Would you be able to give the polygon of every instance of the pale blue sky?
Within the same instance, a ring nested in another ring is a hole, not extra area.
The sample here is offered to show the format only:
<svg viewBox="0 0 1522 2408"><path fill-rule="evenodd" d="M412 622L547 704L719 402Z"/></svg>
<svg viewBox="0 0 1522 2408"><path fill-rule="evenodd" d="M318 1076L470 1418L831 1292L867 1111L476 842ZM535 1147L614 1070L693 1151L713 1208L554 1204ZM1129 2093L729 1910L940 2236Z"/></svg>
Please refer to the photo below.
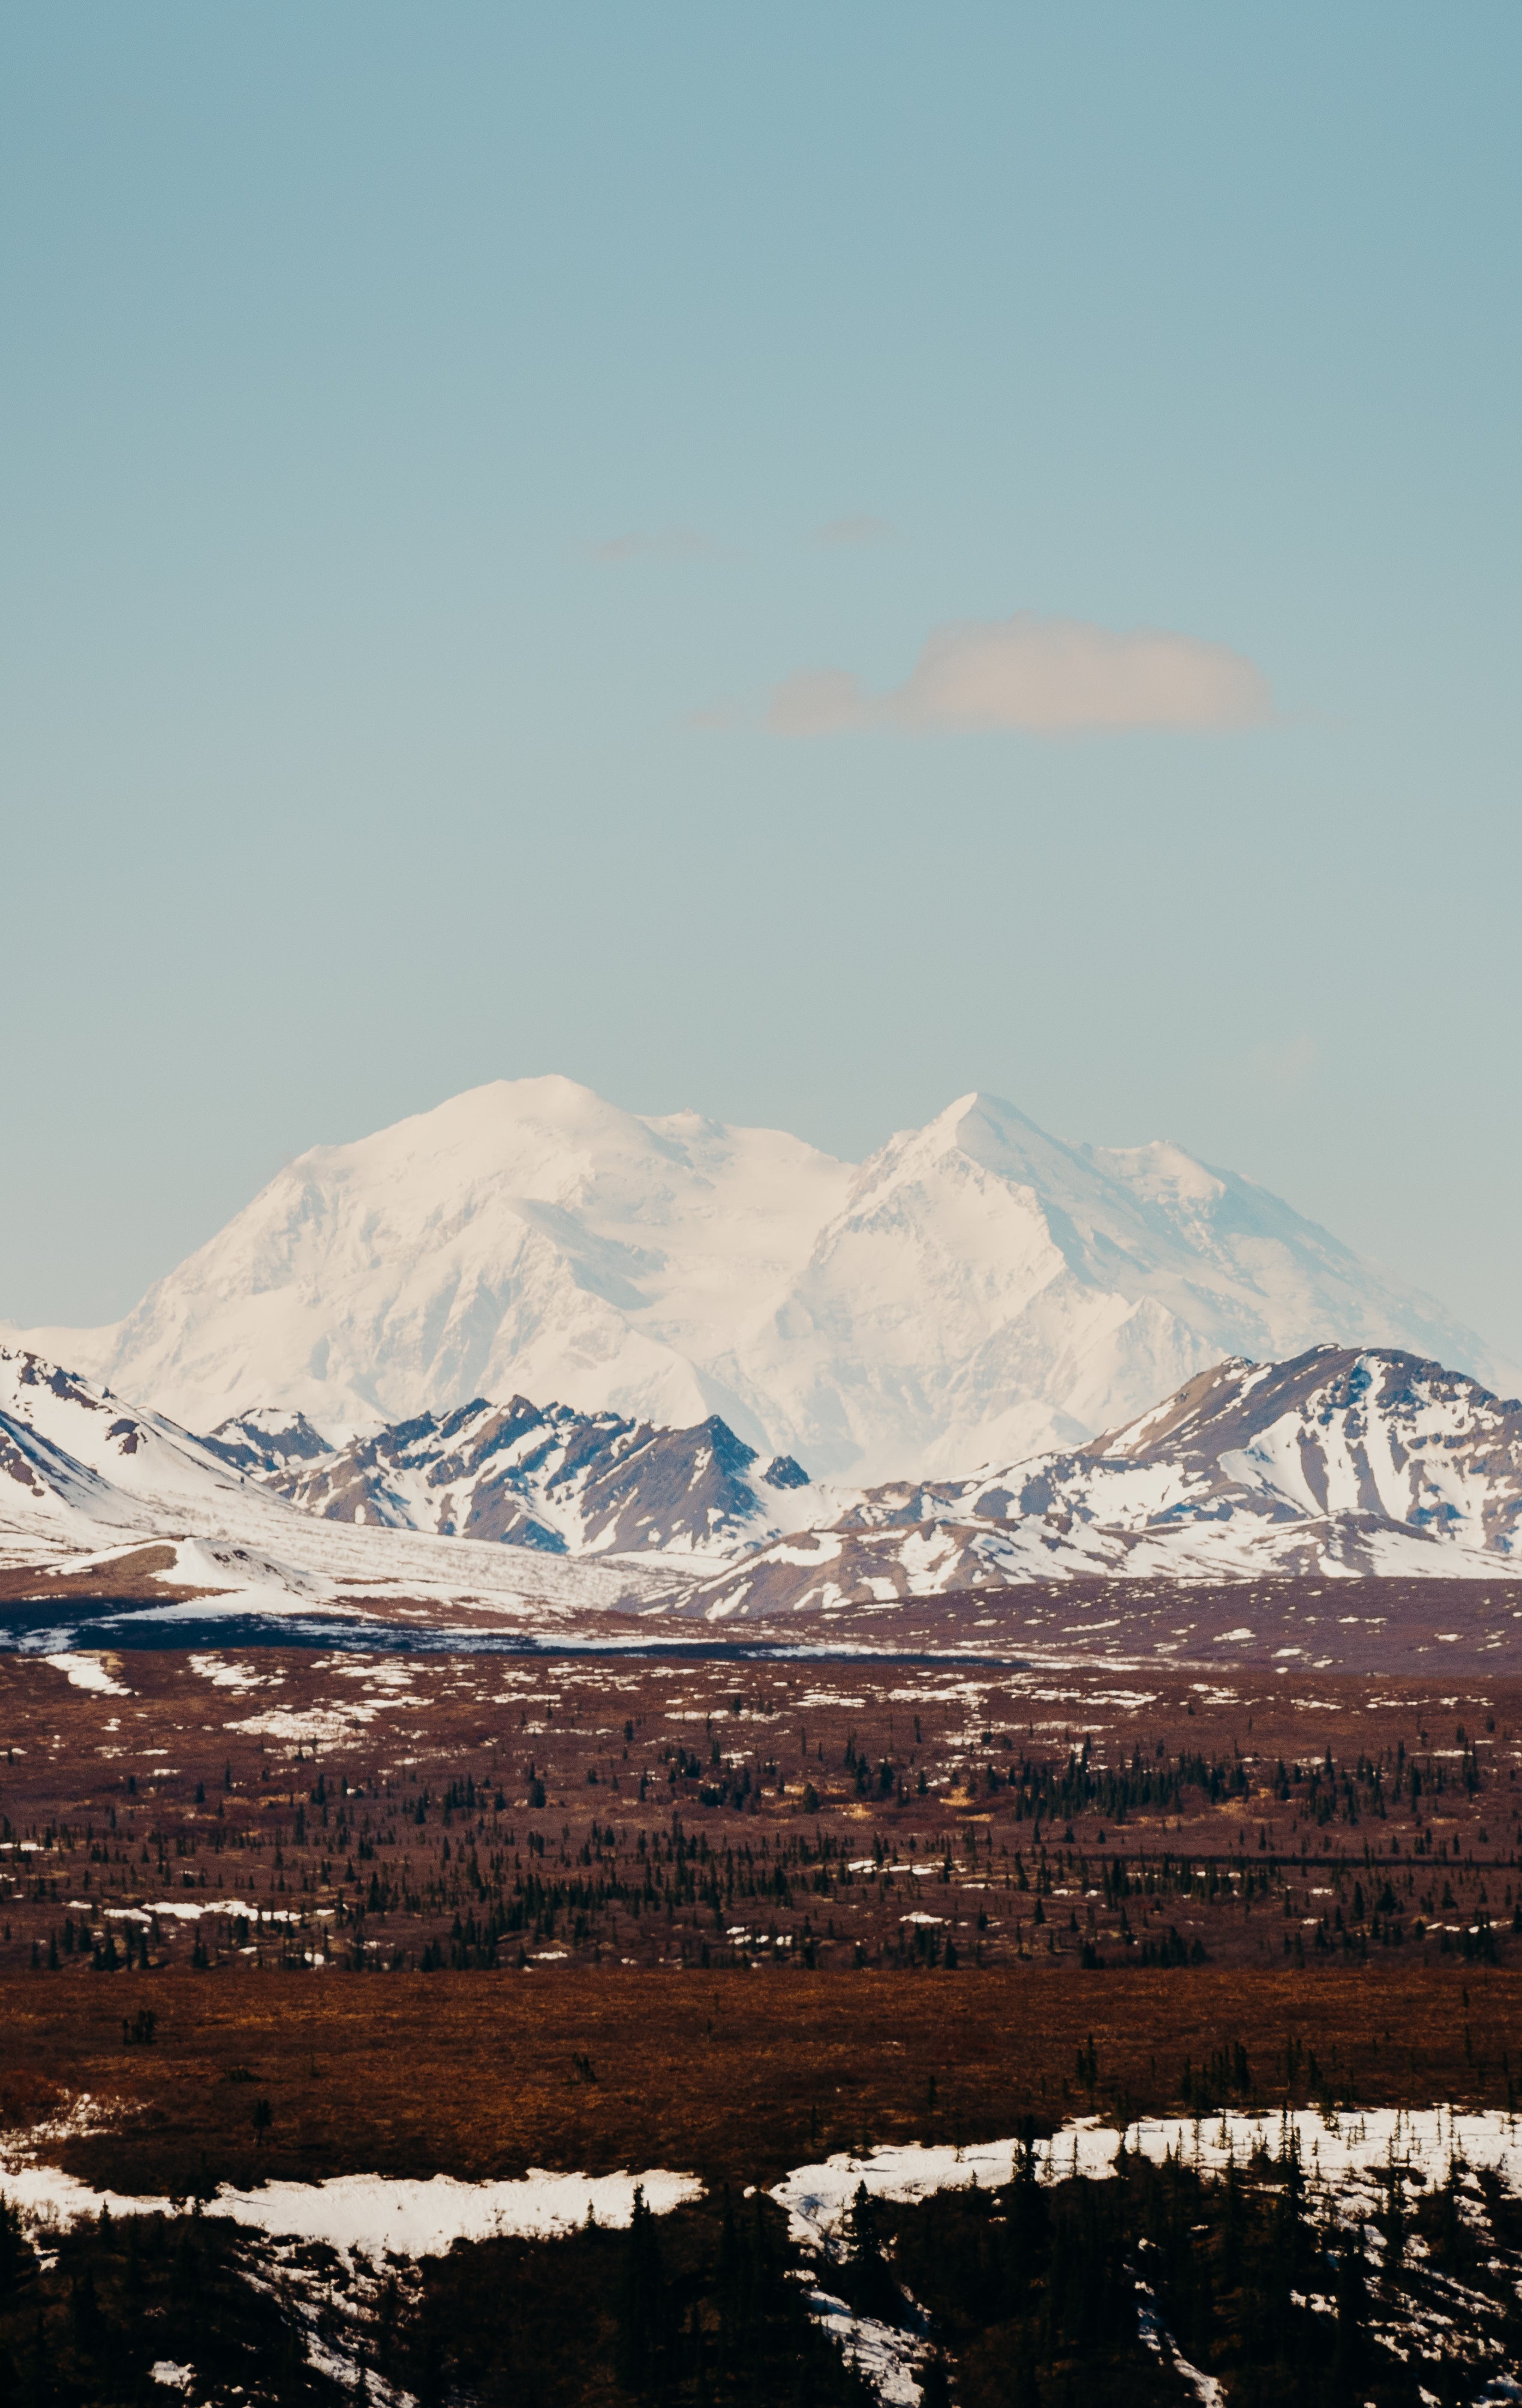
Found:
<svg viewBox="0 0 1522 2408"><path fill-rule="evenodd" d="M1121 1144L1162 1134L1258 1179L1414 1278L1522 1357L1518 1109L1519 10L1507 5L1176 6L463 6L0 5L0 575L7 1033L0 1056L0 1316L85 1321L113 1316L306 1144L352 1136L490 1077L558 1068L631 1108L774 1122L855 1154L976 1085L1008 1096L1057 1133ZM798 671L842 671L869 697L903 688L934 629L1027 613L1228 647L1267 681L1273 716L1230 727L1041 734L873 710L833 734L773 733L767 697Z"/></svg>

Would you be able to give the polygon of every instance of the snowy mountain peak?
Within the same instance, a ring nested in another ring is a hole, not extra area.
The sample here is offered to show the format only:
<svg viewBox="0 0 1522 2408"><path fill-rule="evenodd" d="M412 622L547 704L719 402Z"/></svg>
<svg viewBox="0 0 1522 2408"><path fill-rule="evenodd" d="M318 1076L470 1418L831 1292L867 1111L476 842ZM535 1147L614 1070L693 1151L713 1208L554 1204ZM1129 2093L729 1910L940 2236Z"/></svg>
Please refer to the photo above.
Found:
<svg viewBox="0 0 1522 2408"><path fill-rule="evenodd" d="M304 1414L283 1408L264 1406L227 1420L202 1440L204 1445L235 1469L258 1478L287 1470L294 1463L312 1461L334 1451L334 1441L312 1425Z"/></svg>
<svg viewBox="0 0 1522 2408"><path fill-rule="evenodd" d="M1002 1178L1027 1178L1034 1186L1043 1183L1073 1150L1043 1132L1012 1103L975 1090L954 1102L921 1129L898 1133L877 1158L878 1162L920 1166L958 1154Z"/></svg>
<svg viewBox="0 0 1522 2408"><path fill-rule="evenodd" d="M712 1616L882 1603L884 1599L1100 1576L1219 1582L1278 1575L1522 1578L1522 1402L1499 1398L1478 1382L1401 1350L1319 1347L1280 1364L1229 1359L1196 1376L1157 1407L1088 1447L1041 1454L968 1481L886 1484L860 1494L832 1524L792 1533L704 1584L700 1604ZM1318 1614L1311 1612L1284 1658L1314 1660Z"/></svg>
<svg viewBox="0 0 1522 2408"><path fill-rule="evenodd" d="M1095 1460L1148 1465L1165 1461L1274 1497L1296 1512L1368 1512L1421 1528L1440 1527L1467 1543L1512 1552L1522 1510L1522 1400L1499 1398L1482 1383L1406 1352L1319 1346L1281 1364L1224 1363L1196 1379L1157 1410L1087 1449Z"/></svg>
<svg viewBox="0 0 1522 2408"><path fill-rule="evenodd" d="M262 1475L274 1492L326 1519L504 1542L553 1554L629 1553L643 1549L721 1557L797 1526L820 1508L806 1473L791 1457L776 1458L761 1471L757 1455L715 1414L690 1429L662 1429L606 1412L587 1416L558 1403L541 1408L518 1395L502 1406L480 1398L443 1415L424 1412L309 1460L287 1459Z"/></svg>
<svg viewBox="0 0 1522 2408"><path fill-rule="evenodd" d="M1317 1342L1402 1347L1504 1382L1474 1333L1247 1181L1200 1164L1170 1141L1112 1151L1057 1140L999 1097L973 1092L853 1167L782 1131L728 1126L689 1110L649 1119L624 1111L567 1078L493 1082L352 1143L314 1147L109 1331L48 1334L50 1349L191 1426L216 1428L258 1404L305 1415L317 1433L372 1429L423 1411L443 1415L481 1397L557 1397L572 1411L688 1429L716 1413L757 1455L794 1455L820 1476L938 1475L1084 1440L1126 1422L1226 1356L1285 1359ZM226 1444L266 1445L251 1426Z"/></svg>

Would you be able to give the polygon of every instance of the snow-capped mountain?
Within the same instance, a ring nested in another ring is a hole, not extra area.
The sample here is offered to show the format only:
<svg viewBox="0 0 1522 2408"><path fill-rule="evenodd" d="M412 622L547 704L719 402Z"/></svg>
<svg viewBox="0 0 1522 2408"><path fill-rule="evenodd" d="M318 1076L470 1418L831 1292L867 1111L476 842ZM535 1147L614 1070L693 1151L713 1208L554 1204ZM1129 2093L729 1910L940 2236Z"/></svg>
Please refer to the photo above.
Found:
<svg viewBox="0 0 1522 2408"><path fill-rule="evenodd" d="M1147 1652L1177 1651L1195 1625L1172 1627L1166 1600L1195 1583L1230 1621L1223 1598L1237 1584L1254 1617L1207 1633L1212 1644L1265 1647L1263 1618L1284 1625L1274 1656L1304 1653L1294 1617L1327 1618L1320 1607L1294 1603L1293 1583L1370 1574L1434 1593L1457 1579L1485 1610L1469 1643L1498 1664L1522 1614L1522 1407L1437 1364L1390 1350L1317 1348L1285 1364L1226 1361L1092 1445L1027 1456L1001 1472L851 1491L812 1486L790 1459L761 1462L717 1417L681 1432L550 1406L477 1404L331 1447L314 1425L290 1414L259 1411L203 1440L31 1355L0 1352L0 1595L21 1599L27 1629L68 1588L113 1598L126 1585L136 1612L274 1615L294 1628L314 1612L476 1632L529 1630L574 1616L584 1637L608 1608L724 1621L811 1612L828 1628L842 1616L865 1643L893 1637L880 1617L916 1599L980 1598L979 1616L957 1644L1059 1648L1073 1612L1051 1601L1071 1585L1083 1645L1123 1646L1115 1633L1147 1625ZM1427 1604L1425 1646L1458 1638L1459 1608ZM1367 1612L1359 1658L1377 1665L1385 1612ZM1095 1597L1120 1575L1112 1622Z"/></svg>
<svg viewBox="0 0 1522 2408"><path fill-rule="evenodd" d="M1060 1142L998 1100L971 1096L855 1168L778 1131L726 1127L690 1113L641 1120L562 1078L495 1082L352 1144L319 1147L288 1167L214 1239L155 1286L121 1326L18 1339L199 1429L263 1407L272 1426L303 1413L322 1431L366 1432L424 1412L444 1416L477 1398L557 1398L577 1412L687 1428L717 1413L757 1452L795 1454L816 1477L922 1477L1086 1440L1230 1354L1281 1359L1318 1341L1409 1347L1503 1384L1511 1374L1438 1305L1378 1270L1263 1190L1161 1143L1122 1152Z"/></svg>
<svg viewBox="0 0 1522 2408"><path fill-rule="evenodd" d="M965 1482L890 1483L864 1492L830 1526L785 1537L701 1587L692 1603L713 1616L837 1606L1072 1577L1236 1579L1272 1573L1474 1577L1522 1576L1522 1402L1499 1399L1476 1381L1403 1352L1318 1347L1283 1364L1229 1359L1186 1383L1161 1405L1084 1448L1047 1453Z"/></svg>
<svg viewBox="0 0 1522 2408"><path fill-rule="evenodd" d="M0 1471L11 1484L0 1496L0 1530L89 1539L96 1526L160 1535L237 1529L268 1544L273 1527L297 1555L312 1520L500 1543L556 1555L653 1551L720 1561L818 1517L827 1499L791 1457L763 1462L717 1416L681 1431L515 1398L501 1408L480 1400L447 1416L425 1415L336 1447L303 1416L258 1409L199 1439L158 1413L138 1412L90 1383L33 1354L0 1348Z"/></svg>
<svg viewBox="0 0 1522 2408"><path fill-rule="evenodd" d="M766 1464L716 1414L690 1430L663 1429L607 1413L586 1416L556 1403L543 1409L516 1397L503 1407L479 1399L446 1415L424 1414L330 1452L306 1417L259 1412L224 1423L204 1443L303 1509L333 1520L501 1542L563 1555L631 1552L641 1549L715 1555L733 1554L809 1520L822 1503L803 1469L789 1456Z"/></svg>
<svg viewBox="0 0 1522 2408"><path fill-rule="evenodd" d="M221 1460L268 1485L294 1468L333 1455L337 1450L334 1439L322 1433L301 1413L280 1408L259 1407L231 1418L200 1441Z"/></svg>
<svg viewBox="0 0 1522 2408"><path fill-rule="evenodd" d="M0 1348L0 1598L19 1601L23 1630L36 1623L36 1607L80 1584L109 1598L122 1589L156 1612L176 1613L183 1600L212 1600L211 1611L288 1617L312 1609L364 1619L381 1605L404 1621L490 1627L651 1604L682 1588L684 1573L646 1537L651 1568L583 1553L579 1562L560 1559L548 1526L538 1544L485 1545L453 1537L420 1509L419 1524L338 1521L277 1492L294 1466L343 1459L320 1434L280 1414L252 1413L241 1427L205 1440L34 1354ZM565 1525L602 1474L600 1536L639 1517L641 1469L651 1498L660 1496L676 1555L710 1561L787 1525L819 1501L791 1466L769 1466L776 1488L749 1484L750 1459L724 1430L637 1434L642 1443L620 1449L603 1433L604 1460L566 1484ZM415 1460L395 1472L426 1500L425 1445L414 1430ZM479 1422L473 1431L482 1495L491 1491L491 1451ZM768 1516L760 1499L776 1499L782 1510ZM541 1417L552 1439L557 1416Z"/></svg>
<svg viewBox="0 0 1522 2408"><path fill-rule="evenodd" d="M9 1474L9 1485L0 1491L0 1526L46 1531L77 1519L125 1529L155 1530L204 1507L209 1499L231 1498L247 1485L220 1455L162 1414L127 1406L106 1390L29 1352L0 1347L0 1473Z"/></svg>

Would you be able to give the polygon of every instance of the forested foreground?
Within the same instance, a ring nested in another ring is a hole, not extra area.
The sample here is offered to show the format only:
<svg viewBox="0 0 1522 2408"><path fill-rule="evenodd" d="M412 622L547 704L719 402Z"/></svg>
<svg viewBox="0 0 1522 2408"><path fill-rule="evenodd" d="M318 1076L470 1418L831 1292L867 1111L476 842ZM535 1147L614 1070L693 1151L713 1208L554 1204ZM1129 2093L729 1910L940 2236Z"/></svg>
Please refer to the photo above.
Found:
<svg viewBox="0 0 1522 2408"><path fill-rule="evenodd" d="M641 2208L627 2231L586 2229L562 2241L457 2243L446 2258L352 2266L323 2244L263 2243L213 2215L108 2217L75 2228L43 2261L7 2220L0 2237L0 2401L13 2408L133 2408L182 2396L202 2403L309 2403L315 2408L355 2399L441 2408L447 2403L510 2403L512 2408L641 2408L641 2403L796 2403L796 2408L869 2408L875 2395L810 2315L781 2213L768 2200L722 2198L658 2220Z"/></svg>
<svg viewBox="0 0 1522 2408"><path fill-rule="evenodd" d="M864 2305L900 2287L923 2305L947 2371L949 2396L968 2408L1048 2408L1097 2399L1118 2404L1202 2397L1201 2377L1214 2378L1230 2408L1343 2408L1355 2401L1393 2408L1472 2401L1487 2378L1522 2366L1522 2319L1514 2285L1522 2263L1522 2210L1488 2179L1458 2172L1414 2206L1397 2185L1385 2185L1380 2205L1333 2219L1294 2158L1205 2180L1185 2166L1129 2158L1113 2182L1016 2183L1002 2192L948 2191L914 2208L858 2208L848 2284ZM933 2400L940 2381L933 2364L926 2398Z"/></svg>
<svg viewBox="0 0 1522 2408"><path fill-rule="evenodd" d="M1415 2408L1470 2402L1522 2363L1522 2206L1462 2166L1419 2193L1386 2180L1343 2221L1292 2154L1204 2179L1187 2165L1123 2158L1118 2179L1041 2183L1033 2165L1002 2190L949 2190L912 2207L858 2199L832 2263L802 2258L771 2200L724 2192L658 2220L639 2207L626 2231L588 2229L562 2241L459 2243L443 2258L371 2266L316 2244L263 2242L209 2214L104 2218L79 2226L38 2255L7 2215L0 2225L0 2400L21 2408L112 2408L180 2395L207 2404L415 2401L421 2408L694 2407L787 2402L790 2408L869 2408L887 2366L918 2383L926 2408L1063 2408L1097 2399L1125 2408L1202 2398L1212 2378L1228 2408Z"/></svg>

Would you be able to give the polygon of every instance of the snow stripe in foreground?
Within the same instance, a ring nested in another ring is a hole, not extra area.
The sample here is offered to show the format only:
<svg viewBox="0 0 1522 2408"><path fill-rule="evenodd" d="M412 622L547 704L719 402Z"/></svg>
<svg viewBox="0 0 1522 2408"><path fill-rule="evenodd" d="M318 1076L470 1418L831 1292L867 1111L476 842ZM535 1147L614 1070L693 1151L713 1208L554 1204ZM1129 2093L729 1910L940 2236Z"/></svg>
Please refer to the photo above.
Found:
<svg viewBox="0 0 1522 2408"><path fill-rule="evenodd" d="M1032 2171L1039 2182L1113 2178L1120 2148L1159 2163L1170 2156L1207 2174L1223 2174L1230 2164L1243 2167L1260 2150L1271 2159L1297 2154L1307 2181L1335 2190L1394 2168L1442 2180L1454 2160L1474 2171L1493 2171L1515 2195L1522 2196L1522 2122L1500 2111L1465 2114L1440 2108L1333 2113L1221 2111L1204 2117L1142 2119L1121 2130L1092 2118L1078 2119L1031 2145ZM958 2147L917 2144L876 2147L864 2157L842 2155L793 2172L768 2194L789 2214L791 2238L832 2257L840 2254L847 2216L859 2186L887 2201L912 2205L946 2188L1007 2186L1022 2170L1026 2149L1018 2140L1007 2140Z"/></svg>
<svg viewBox="0 0 1522 2408"><path fill-rule="evenodd" d="M914 2408L923 2395L918 2374L926 2355L923 2343L907 2329L869 2317L854 2315L845 2302L822 2289L811 2290L807 2302L811 2319L835 2342L848 2363L861 2375L886 2408Z"/></svg>
<svg viewBox="0 0 1522 2408"><path fill-rule="evenodd" d="M1499 2112L1462 2114L1443 2107L1418 2111L1216 2113L1205 2117L1144 2119L1119 2130L1092 2117L1075 2120L1029 2146L1028 2171L1041 2183L1114 2179L1121 2149L1158 2164L1170 2157L1209 2178L1261 2156L1279 2163L1295 2160L1328 2227L1357 2226L1380 2206L1386 2184L1414 2175L1430 2185L1444 2181L1451 2167L1494 2172L1514 2195L1522 2196L1522 2125ZM1026 2144L1008 2140L967 2146L884 2146L795 2170L768 2194L788 2214L791 2240L826 2262L847 2258L850 2213L860 2187L875 2199L912 2206L946 2189L1003 2186L1026 2171ZM921 2399L926 2344L917 2331L853 2316L845 2303L820 2287L810 2294L809 2313L862 2372L884 2408L910 2408ZM1137 2276L1139 2331L1147 2347L1187 2384L1202 2408L1223 2408L1221 2384L1185 2358L1159 2318L1152 2289ZM1522 2395L1490 2390L1484 2403Z"/></svg>
<svg viewBox="0 0 1522 2408"><path fill-rule="evenodd" d="M479 2242L503 2237L553 2239L573 2232L592 2218L605 2228L625 2229L631 2223L636 2190L641 2188L650 2212L661 2215L702 2196L703 2185L694 2176L655 2169L638 2175L622 2172L597 2178L532 2170L521 2180L470 2183L439 2174L427 2181L361 2175L336 2177L317 2184L274 2183L249 2192L222 2186L206 2210L275 2236L293 2236L375 2258L388 2252L411 2259L446 2254L455 2241ZM54 2167L0 2167L0 2193L9 2198L29 2225L68 2225L108 2209L111 2215L181 2212L183 2201L99 2192Z"/></svg>

